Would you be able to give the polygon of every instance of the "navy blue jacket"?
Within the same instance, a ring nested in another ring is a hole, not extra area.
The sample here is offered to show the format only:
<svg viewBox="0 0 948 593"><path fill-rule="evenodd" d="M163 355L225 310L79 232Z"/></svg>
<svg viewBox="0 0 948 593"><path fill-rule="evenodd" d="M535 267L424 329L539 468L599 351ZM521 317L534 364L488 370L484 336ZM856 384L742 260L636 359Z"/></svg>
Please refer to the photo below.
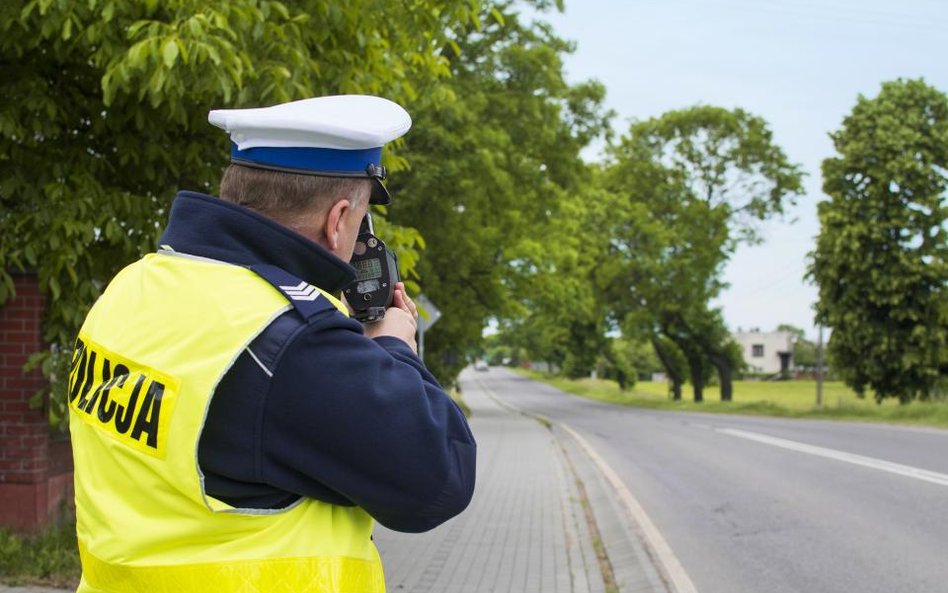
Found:
<svg viewBox="0 0 948 593"><path fill-rule="evenodd" d="M221 381L212 399L197 453L208 494L239 508L281 508L304 496L340 505L358 505L390 529L408 532L426 531L461 512L469 503L474 490L476 445L464 416L408 345L395 337L366 338L362 325L332 308L305 319L295 309L282 314L245 350ZM315 243L250 210L202 194L181 192L172 206L169 223L159 245L176 251L246 266L270 264L335 295L354 278L354 269Z"/></svg>

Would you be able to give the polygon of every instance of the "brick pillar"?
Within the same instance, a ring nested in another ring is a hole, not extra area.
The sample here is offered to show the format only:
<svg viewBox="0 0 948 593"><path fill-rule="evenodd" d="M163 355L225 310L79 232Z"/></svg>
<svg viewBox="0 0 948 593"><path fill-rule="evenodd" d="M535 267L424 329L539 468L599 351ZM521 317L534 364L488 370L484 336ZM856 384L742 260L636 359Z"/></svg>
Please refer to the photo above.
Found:
<svg viewBox="0 0 948 593"><path fill-rule="evenodd" d="M71 498L71 462L58 460L52 473L50 457L51 446L48 413L45 407L33 408L28 403L33 394L45 384L39 369L24 375L22 368L29 355L44 348L41 325L46 305L46 298L39 290L35 274L13 274L16 296L0 307L0 526L27 532L38 531L55 516L62 501Z"/></svg>

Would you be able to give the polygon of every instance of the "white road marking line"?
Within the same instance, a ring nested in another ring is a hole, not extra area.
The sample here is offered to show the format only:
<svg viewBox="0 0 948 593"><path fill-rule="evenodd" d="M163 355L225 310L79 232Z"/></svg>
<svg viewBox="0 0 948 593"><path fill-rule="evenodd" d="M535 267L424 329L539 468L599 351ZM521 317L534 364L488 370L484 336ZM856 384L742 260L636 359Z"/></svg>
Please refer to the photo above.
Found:
<svg viewBox="0 0 948 593"><path fill-rule="evenodd" d="M564 423L558 424L571 435L603 474L615 490L630 516L638 525L648 545L674 589L674 593L699 593L675 554L637 500L631 493L616 473L585 439Z"/></svg>
<svg viewBox="0 0 948 593"><path fill-rule="evenodd" d="M941 485L948 486L948 475L919 468L822 447L738 429L724 428L716 428L718 432L786 449L853 464Z"/></svg>

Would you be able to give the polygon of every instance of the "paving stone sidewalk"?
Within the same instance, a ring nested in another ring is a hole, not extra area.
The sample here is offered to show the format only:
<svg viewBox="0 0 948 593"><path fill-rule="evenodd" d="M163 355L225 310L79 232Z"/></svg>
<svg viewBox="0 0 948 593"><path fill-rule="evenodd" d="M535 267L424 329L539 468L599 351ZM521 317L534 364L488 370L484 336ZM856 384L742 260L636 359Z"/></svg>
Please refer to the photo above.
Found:
<svg viewBox="0 0 948 593"><path fill-rule="evenodd" d="M425 534L404 534L377 527L375 537L385 568L389 593L416 593L439 592L462 593L600 593L605 589L576 486L561 449L552 433L541 423L499 403L477 383L477 371L465 370L460 377L464 400L472 409L471 427L478 444L477 487L470 507L461 515Z"/></svg>

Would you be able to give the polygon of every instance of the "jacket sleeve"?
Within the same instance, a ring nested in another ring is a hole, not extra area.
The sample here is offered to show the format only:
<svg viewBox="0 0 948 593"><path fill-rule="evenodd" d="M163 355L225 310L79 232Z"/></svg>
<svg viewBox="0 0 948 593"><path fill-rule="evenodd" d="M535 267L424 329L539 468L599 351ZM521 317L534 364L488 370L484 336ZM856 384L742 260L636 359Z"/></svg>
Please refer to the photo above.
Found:
<svg viewBox="0 0 948 593"><path fill-rule="evenodd" d="M463 414L404 341L389 337L370 339L363 334L361 324L335 312L312 320L291 337L275 362L261 421L259 439L261 480L300 495L318 497L327 487L364 509L383 525L397 531L418 532L429 530L464 510L474 493L476 445Z"/></svg>

